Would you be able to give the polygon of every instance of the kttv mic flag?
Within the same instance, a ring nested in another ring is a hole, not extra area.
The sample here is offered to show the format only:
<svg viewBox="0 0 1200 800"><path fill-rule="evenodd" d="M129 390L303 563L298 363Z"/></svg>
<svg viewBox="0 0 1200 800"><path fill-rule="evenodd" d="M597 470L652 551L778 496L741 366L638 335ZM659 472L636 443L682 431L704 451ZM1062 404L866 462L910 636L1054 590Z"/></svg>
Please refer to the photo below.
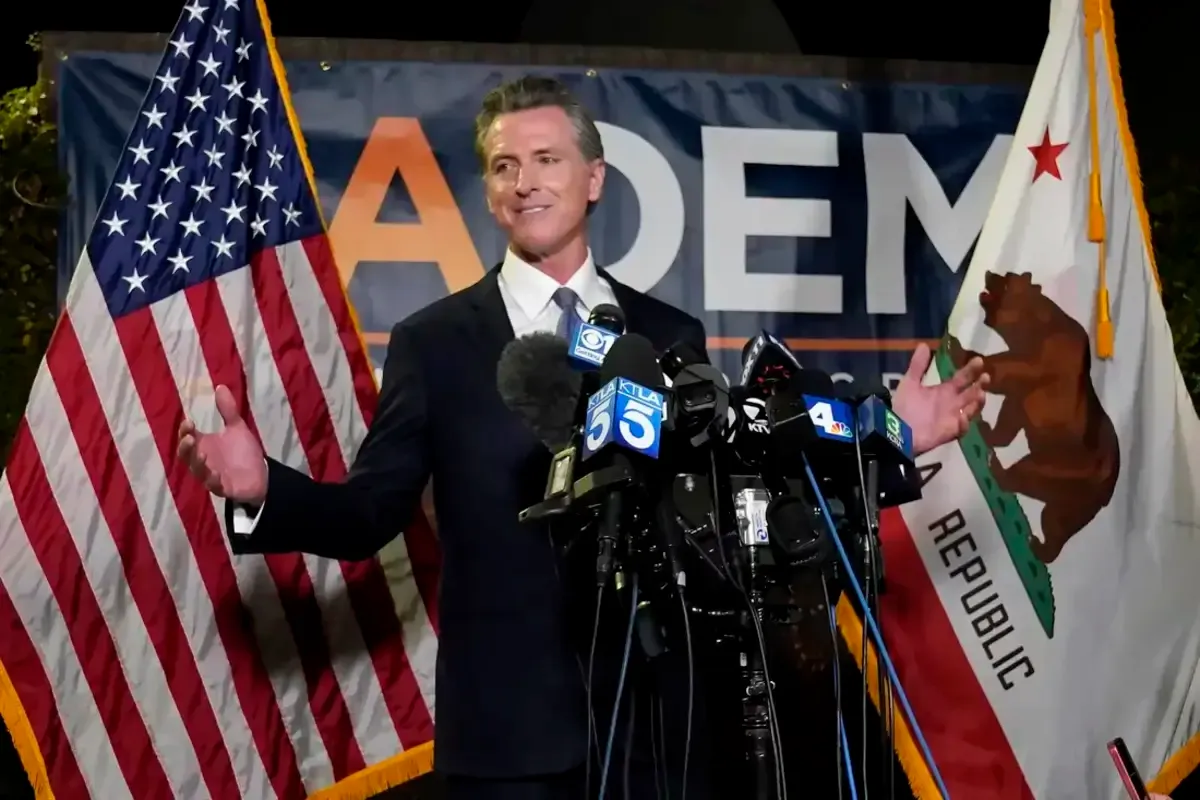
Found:
<svg viewBox="0 0 1200 800"><path fill-rule="evenodd" d="M66 306L36 379L0 485L0 708L39 800L257 800L317 797L362 798L430 766L437 592L413 573L412 563L434 548L431 529L420 521L378 558L350 564L290 554L232 558L222 524L222 507L175 457L176 432L186 415L206 431L218 428L213 386L226 385L269 454L319 480L340 480L374 413L376 387L329 249L308 163L261 0L192 0L179 20L130 135L72 281Z"/></svg>
<svg viewBox="0 0 1200 800"><path fill-rule="evenodd" d="M947 788L956 800L1116 798L1123 796L1105 742L1123 736L1145 776L1161 775L1156 788L1169 791L1196 760L1196 674L1200 643L1200 509L1200 426L1181 378L1159 293L1132 139L1128 130L1108 0L1060 0L999 187L927 382L943 381L975 354L982 355L991 378L987 409L964 438L922 458L925 499L894 514L885 546L889 581L883 613L888 642ZM909 739L901 735L898 747L921 798L937 796Z"/></svg>

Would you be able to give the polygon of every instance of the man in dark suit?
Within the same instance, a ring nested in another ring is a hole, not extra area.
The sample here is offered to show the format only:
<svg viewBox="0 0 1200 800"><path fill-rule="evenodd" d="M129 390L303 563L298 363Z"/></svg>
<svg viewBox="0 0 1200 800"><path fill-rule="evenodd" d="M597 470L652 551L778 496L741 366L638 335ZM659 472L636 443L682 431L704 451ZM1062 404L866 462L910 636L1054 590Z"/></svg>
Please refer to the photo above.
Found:
<svg viewBox="0 0 1200 800"><path fill-rule="evenodd" d="M489 93L477 121L477 142L489 208L511 240L504 261L474 286L438 301L393 327L388 349L377 416L344 482L324 485L265 456L224 389L217 392L226 426L220 433L202 434L187 422L180 433L180 454L215 493L228 499L230 537L235 553L303 552L344 560L368 559L397 535L413 516L431 477L443 558L437 681L436 758L451 798L582 799L587 717L579 659L569 642L560 569L545 533L517 523L518 510L540 499L550 454L503 404L496 389L496 366L502 347L516 336L535 331L561 331L601 303L616 303L626 314L627 327L663 349L683 339L703 353L706 335L699 320L616 281L595 266L587 241L587 209L601 198L605 169L599 132L587 113L557 81L527 77ZM689 797L701 798L699 777L689 785ZM635 797L654 797L653 782Z"/></svg>
<svg viewBox="0 0 1200 800"><path fill-rule="evenodd" d="M625 313L628 331L644 335L660 350L682 340L705 353L705 332L699 320L618 282L595 266L587 241L587 209L601 198L605 174L602 140L592 118L557 80L528 77L501 86L486 97L476 123L476 141L489 209L510 240L505 260L475 285L434 303L394 327L386 357L378 413L344 482L324 485L267 457L243 421L229 391L219 386L216 400L226 428L202 434L188 421L180 429L179 455L212 492L227 499L227 522L234 553L302 552L344 560L369 559L411 520L431 477L443 559L437 682L436 757L451 800L579 800L583 797L588 720L583 675L566 617L568 582L544 532L517 523L518 510L541 498L549 455L502 402L495 385L496 364L503 346L516 336L536 331L566 331L600 303L617 303ZM973 363L954 381L926 390L919 385L930 354L920 349L894 402L914 427L914 438L931 446L958 435L982 404L981 365ZM679 699L687 674L668 662L658 682L674 711L666 711L670 796L678 797L686 714ZM701 736L695 738L687 798L706 799ZM654 770L634 769L629 800L658 797ZM603 734L608 716L596 714Z"/></svg>

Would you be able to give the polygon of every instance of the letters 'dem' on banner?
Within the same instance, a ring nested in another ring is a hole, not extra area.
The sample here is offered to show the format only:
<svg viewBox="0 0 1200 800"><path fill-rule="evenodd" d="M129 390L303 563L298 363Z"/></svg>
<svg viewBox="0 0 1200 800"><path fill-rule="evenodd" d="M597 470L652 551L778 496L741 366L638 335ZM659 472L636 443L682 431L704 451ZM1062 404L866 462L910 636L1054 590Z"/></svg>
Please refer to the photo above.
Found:
<svg viewBox="0 0 1200 800"><path fill-rule="evenodd" d="M473 143L473 118L485 93L503 80L534 71L564 79L599 120L610 169L605 198L591 218L596 259L622 280L699 316L706 323L715 362L733 376L744 339L765 327L788 338L806 363L846 378L895 385L916 342L940 337L998 181L1024 99L1023 86L908 84L854 85L838 80L732 76L668 71L564 70L459 63L357 62L329 65L300 61L286 64L295 105L309 147L334 248L377 366L382 362L387 333L395 322L447 293L468 286L502 258L504 243L486 210ZM96 212L157 61L155 55L80 53L60 63L61 147L73 181L61 242L63 287Z"/></svg>

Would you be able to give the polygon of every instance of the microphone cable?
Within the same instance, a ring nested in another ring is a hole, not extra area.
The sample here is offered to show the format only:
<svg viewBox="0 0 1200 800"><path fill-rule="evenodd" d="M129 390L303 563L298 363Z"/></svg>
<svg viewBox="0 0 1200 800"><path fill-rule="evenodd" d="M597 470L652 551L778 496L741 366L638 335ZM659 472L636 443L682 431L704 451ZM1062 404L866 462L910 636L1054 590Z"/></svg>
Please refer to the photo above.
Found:
<svg viewBox="0 0 1200 800"><path fill-rule="evenodd" d="M682 586L677 591L683 618L688 679L688 695L686 719L686 726L681 793L682 800L686 800L687 796L686 791L688 782L690 759L690 753L693 731L693 720L695 695L694 672L694 656L692 636L690 625L689 613ZM626 798L630 796L627 791Z"/></svg>
<svg viewBox="0 0 1200 800"><path fill-rule="evenodd" d="M878 621L881 614L881 592L879 579L882 560L881 541L878 535L878 514L873 515L871 504L875 500L869 496L868 483L864 469L860 439L855 435L855 442L857 469L867 535L865 540L867 561L864 571L865 594L868 607ZM888 770L881 770L880 774L889 776L886 783L889 800L895 800L895 759L892 751L894 731L894 705L891 698L891 684L885 673L876 667L876 682L881 733L881 757L888 760ZM867 716L869 699L868 664L869 650L868 629L864 623L862 631L863 716L862 720L863 754L863 800L868 798Z"/></svg>
<svg viewBox="0 0 1200 800"><path fill-rule="evenodd" d="M633 796L631 792L631 756L634 740L636 717L636 688L630 691L629 714L624 748L623 771L623 799L628 800Z"/></svg>
<svg viewBox="0 0 1200 800"><path fill-rule="evenodd" d="M651 731L654 756L656 798L664 798L670 800L669 772L667 768L666 729L662 698L660 693L655 698L655 704L651 708ZM661 768L662 781L661 788L659 781Z"/></svg>
<svg viewBox="0 0 1200 800"><path fill-rule="evenodd" d="M835 612L832 604L826 577L822 571L820 576L824 598L829 618L830 630L833 649L832 656L833 662L832 666L834 685L835 713L835 767L837 775L838 800L843 799L843 767L849 782L851 800L857 800L857 790L855 784L847 734L842 709L840 662L840 651Z"/></svg>
<svg viewBox="0 0 1200 800"><path fill-rule="evenodd" d="M896 673L894 664L884 643L876 621L865 601L863 590L854 574L851 561L840 539L827 502L809 462L807 455L802 453L806 477L813 491L823 517L841 561L847 573L847 578L863 611L863 618L875 640L880 661L884 667L909 724L914 738L926 763L936 787L943 800L950 800L950 795L904 689Z"/></svg>
<svg viewBox="0 0 1200 800"><path fill-rule="evenodd" d="M604 593L604 586L597 589L594 620L586 674L586 699L589 722L587 733L585 777L585 800L590 794L590 777L592 760L593 740L597 749L597 754L599 758L599 736L595 729L595 719L593 711L593 679L594 663L597 646L601 615L602 600Z"/></svg>
<svg viewBox="0 0 1200 800"><path fill-rule="evenodd" d="M860 439L856 434L854 439L860 494L863 506L865 526L863 574L865 597L864 609L869 608L876 612L878 607L873 605L875 584L874 575L877 555L874 551L874 540L866 477L864 472ZM868 629L865 623L862 627L861 644L861 665L862 681L861 736L862 746L860 767L861 771L863 800L868 800L869 796L868 708L869 704L869 648ZM881 696L880 712L883 709Z"/></svg>
<svg viewBox="0 0 1200 800"><path fill-rule="evenodd" d="M601 771L599 799L603 800L606 796L607 785L616 731L624 688L630 662L639 595L638 575L635 570L632 577L632 584L630 604L630 613L626 637L625 647L619 674L617 689Z"/></svg>

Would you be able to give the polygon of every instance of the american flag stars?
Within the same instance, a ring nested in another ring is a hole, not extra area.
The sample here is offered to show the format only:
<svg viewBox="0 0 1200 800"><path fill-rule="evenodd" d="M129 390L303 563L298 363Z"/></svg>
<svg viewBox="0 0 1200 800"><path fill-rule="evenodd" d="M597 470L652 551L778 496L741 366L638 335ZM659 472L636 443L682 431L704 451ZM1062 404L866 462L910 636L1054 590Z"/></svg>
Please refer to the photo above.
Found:
<svg viewBox="0 0 1200 800"><path fill-rule="evenodd" d="M197 283L247 266L256 251L321 232L321 223L265 49L258 16L242 8L243 0L221 0L208 4L193 0L185 9L148 92L87 248L113 315L129 313Z"/></svg>

